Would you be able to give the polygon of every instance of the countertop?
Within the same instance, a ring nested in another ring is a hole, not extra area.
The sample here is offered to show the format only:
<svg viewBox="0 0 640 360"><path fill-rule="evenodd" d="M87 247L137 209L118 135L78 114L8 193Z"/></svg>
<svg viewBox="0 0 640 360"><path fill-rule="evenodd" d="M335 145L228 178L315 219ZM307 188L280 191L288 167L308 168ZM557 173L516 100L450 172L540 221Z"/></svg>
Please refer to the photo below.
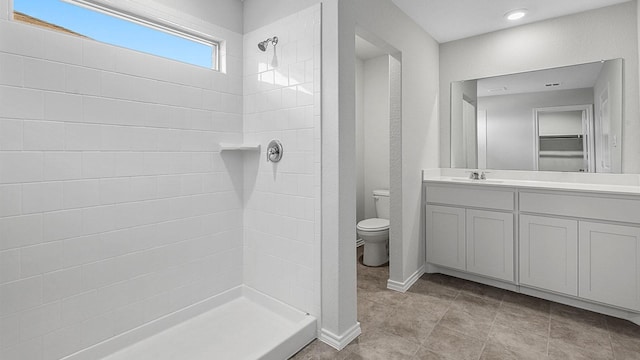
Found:
<svg viewBox="0 0 640 360"><path fill-rule="evenodd" d="M640 195L640 176L636 174L573 174L562 173L556 174L515 171L499 171L487 173L487 180L469 180L468 175L469 170L461 169L430 169L423 171L422 182L445 184L479 186L483 187L556 190L579 192L587 192L626 195ZM530 180L521 179L529 176Z"/></svg>

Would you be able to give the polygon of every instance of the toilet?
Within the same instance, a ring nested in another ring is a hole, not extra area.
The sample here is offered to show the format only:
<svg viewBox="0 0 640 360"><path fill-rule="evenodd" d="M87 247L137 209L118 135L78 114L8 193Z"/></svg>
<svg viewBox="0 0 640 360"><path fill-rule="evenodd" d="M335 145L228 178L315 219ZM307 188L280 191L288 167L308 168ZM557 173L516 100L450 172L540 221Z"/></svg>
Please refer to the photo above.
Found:
<svg viewBox="0 0 640 360"><path fill-rule="evenodd" d="M367 266L379 266L385 264L388 260L389 221L390 213L389 190L374 190L373 195L377 217L363 220L357 223L357 233L364 243L364 250L363 263Z"/></svg>

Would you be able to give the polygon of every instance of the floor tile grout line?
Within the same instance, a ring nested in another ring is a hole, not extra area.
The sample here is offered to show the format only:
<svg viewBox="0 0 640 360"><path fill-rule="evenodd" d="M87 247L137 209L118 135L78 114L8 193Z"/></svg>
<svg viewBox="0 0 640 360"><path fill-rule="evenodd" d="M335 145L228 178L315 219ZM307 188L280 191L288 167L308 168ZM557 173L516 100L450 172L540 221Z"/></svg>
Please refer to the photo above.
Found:
<svg viewBox="0 0 640 360"><path fill-rule="evenodd" d="M500 301L500 303L495 314L492 322L490 328L489 326L489 331L485 340L483 344L483 346L480 352L478 359L479 360L483 357L482 356L491 337L491 334L493 330L497 317L504 302L504 294Z"/></svg>
<svg viewBox="0 0 640 360"><path fill-rule="evenodd" d="M551 327L551 304L549 304L548 317L548 321L547 340L546 353L547 357L550 357L550 352L549 354L550 349L550 345Z"/></svg>
<svg viewBox="0 0 640 360"><path fill-rule="evenodd" d="M421 347L432 334L440 323L447 313L451 308L453 303L458 296L459 296L460 290L458 290L458 292L455 297L451 300L449 302L446 310L445 310L429 333L422 342ZM432 351L431 349L428 350Z"/></svg>
<svg viewBox="0 0 640 360"><path fill-rule="evenodd" d="M476 337L466 334L456 329L453 329L445 325L441 326L455 333L478 340L481 340ZM463 288L460 288L455 298L450 303L449 307L447 308L447 312L450 310L453 304L463 292ZM479 354L478 360L480 359L483 353L485 348L488 341L488 333L487 335L487 339L483 340L483 345ZM488 300L483 297L469 292L465 292L465 294L484 300ZM492 321L489 332L492 329L498 314L498 309ZM446 311L436 325L432 331L438 326L446 314ZM437 354L440 354L435 351L429 348L423 346L424 348ZM500 303L497 308L499 309L503 302L503 298L501 298Z"/></svg>
<svg viewBox="0 0 640 360"><path fill-rule="evenodd" d="M611 350L613 357L614 360L617 359L615 348L613 345L613 340L610 327L608 318L605 318L605 325L607 329L607 334L609 339L609 343L611 348Z"/></svg>
<svg viewBox="0 0 640 360"><path fill-rule="evenodd" d="M434 353L439 354L432 349L429 348L425 346L423 346L424 344L431 336L442 320L446 315L451 308L456 299L458 298L461 292L461 289L458 289L458 292L454 298L450 301L446 310L437 322L420 346ZM448 328L445 325L444 327L450 330L453 330Z"/></svg>

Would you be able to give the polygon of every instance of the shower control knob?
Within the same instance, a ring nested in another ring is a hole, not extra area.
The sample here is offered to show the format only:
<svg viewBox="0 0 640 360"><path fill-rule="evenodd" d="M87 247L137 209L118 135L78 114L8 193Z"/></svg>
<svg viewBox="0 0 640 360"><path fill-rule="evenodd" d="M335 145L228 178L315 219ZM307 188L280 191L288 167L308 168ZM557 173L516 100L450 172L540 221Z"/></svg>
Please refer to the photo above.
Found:
<svg viewBox="0 0 640 360"><path fill-rule="evenodd" d="M283 147L280 141L278 140L272 140L268 145L266 155L267 153L267 162L278 162L281 160L283 153Z"/></svg>

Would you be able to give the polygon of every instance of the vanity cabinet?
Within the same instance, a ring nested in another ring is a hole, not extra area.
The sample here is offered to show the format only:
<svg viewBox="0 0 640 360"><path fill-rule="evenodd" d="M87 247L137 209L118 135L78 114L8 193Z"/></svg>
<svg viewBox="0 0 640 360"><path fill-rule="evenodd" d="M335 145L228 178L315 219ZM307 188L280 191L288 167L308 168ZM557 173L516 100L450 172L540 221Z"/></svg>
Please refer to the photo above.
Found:
<svg viewBox="0 0 640 360"><path fill-rule="evenodd" d="M425 209L426 227L426 257L428 263L440 266L511 282L515 281L514 262L514 193L509 191L477 190L463 187L429 186L427 190L427 204ZM487 209L475 209L480 206Z"/></svg>
<svg viewBox="0 0 640 360"><path fill-rule="evenodd" d="M438 272L627 319L640 325L640 191L629 190L629 194L603 190L604 186L575 185L576 189L560 183L556 189L545 183L538 188L529 182L508 181L490 183L441 180L424 183L426 224L426 272Z"/></svg>
<svg viewBox="0 0 640 360"><path fill-rule="evenodd" d="M554 191L521 191L519 195L520 225L520 284L574 296L579 298L625 309L640 311L640 199L633 197Z"/></svg>
<svg viewBox="0 0 640 360"><path fill-rule="evenodd" d="M467 247L466 270L470 272L507 281L514 281L514 217L512 213L508 213L480 210L468 210L466 212L466 243Z"/></svg>
<svg viewBox="0 0 640 360"><path fill-rule="evenodd" d="M531 286L573 296L578 296L578 222L574 220L528 215L520 215L519 224L519 280L520 284Z"/></svg>
<svg viewBox="0 0 640 360"><path fill-rule="evenodd" d="M466 247L465 242L465 210L462 208L428 205L426 208L426 228L428 232L427 239L427 261L434 264L460 270L465 270L466 266L465 251Z"/></svg>
<svg viewBox="0 0 640 360"><path fill-rule="evenodd" d="M580 222L579 233L579 296L586 299L640 311L640 228L638 227L590 222Z"/></svg>

